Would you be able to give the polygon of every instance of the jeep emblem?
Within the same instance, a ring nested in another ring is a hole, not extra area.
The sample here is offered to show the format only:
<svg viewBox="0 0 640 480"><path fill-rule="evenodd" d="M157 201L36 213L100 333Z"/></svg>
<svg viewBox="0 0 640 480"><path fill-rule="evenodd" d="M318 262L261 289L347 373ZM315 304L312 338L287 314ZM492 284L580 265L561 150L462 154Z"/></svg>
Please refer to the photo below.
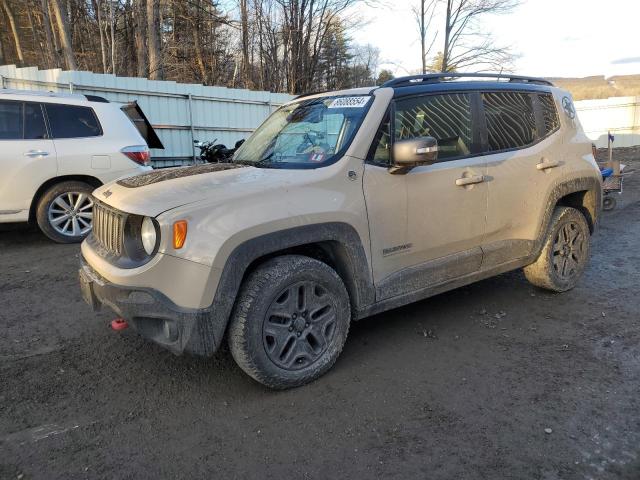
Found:
<svg viewBox="0 0 640 480"><path fill-rule="evenodd" d="M112 195L112 192L109 190L105 190L107 191L102 192L102 195L106 198L107 198Z"/></svg>
<svg viewBox="0 0 640 480"><path fill-rule="evenodd" d="M565 113L570 119L574 119L576 114L575 108L569 97L564 96L562 100L562 105Z"/></svg>

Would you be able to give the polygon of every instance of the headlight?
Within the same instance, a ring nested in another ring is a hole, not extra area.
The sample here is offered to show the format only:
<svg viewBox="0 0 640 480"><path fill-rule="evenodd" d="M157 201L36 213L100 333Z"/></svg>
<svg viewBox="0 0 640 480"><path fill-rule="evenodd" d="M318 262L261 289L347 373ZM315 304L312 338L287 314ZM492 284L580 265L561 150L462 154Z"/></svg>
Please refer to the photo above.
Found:
<svg viewBox="0 0 640 480"><path fill-rule="evenodd" d="M153 220L149 217L145 217L142 222L141 229L141 238L144 249L148 255L152 255L155 250L157 241L157 235L155 226Z"/></svg>

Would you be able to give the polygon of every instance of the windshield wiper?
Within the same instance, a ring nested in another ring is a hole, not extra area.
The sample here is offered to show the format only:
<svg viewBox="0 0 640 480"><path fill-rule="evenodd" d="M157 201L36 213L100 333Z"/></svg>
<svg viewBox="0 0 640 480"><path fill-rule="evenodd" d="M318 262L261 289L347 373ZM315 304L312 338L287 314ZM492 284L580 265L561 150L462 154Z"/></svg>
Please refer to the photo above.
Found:
<svg viewBox="0 0 640 480"><path fill-rule="evenodd" d="M255 163L255 166L263 166L266 164L272 163L272 159L275 153L275 150L271 150L273 151L266 156Z"/></svg>

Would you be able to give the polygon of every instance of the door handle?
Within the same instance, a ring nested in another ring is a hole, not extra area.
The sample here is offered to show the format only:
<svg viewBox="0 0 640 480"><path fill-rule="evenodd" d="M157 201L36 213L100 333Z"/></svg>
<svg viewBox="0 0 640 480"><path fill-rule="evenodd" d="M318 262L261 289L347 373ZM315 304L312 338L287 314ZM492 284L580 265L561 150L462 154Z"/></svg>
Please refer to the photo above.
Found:
<svg viewBox="0 0 640 480"><path fill-rule="evenodd" d="M537 164L536 167L538 170L543 171L547 169L558 167L561 163L557 160L543 160L542 162Z"/></svg>
<svg viewBox="0 0 640 480"><path fill-rule="evenodd" d="M456 179L456 182L455 182L457 186L463 186L475 184L482 183L485 179L483 175L473 175L469 177L464 177Z"/></svg>
<svg viewBox="0 0 640 480"><path fill-rule="evenodd" d="M44 157L49 155L49 152L44 151L40 150L29 150L28 152L24 153L24 156L29 157Z"/></svg>

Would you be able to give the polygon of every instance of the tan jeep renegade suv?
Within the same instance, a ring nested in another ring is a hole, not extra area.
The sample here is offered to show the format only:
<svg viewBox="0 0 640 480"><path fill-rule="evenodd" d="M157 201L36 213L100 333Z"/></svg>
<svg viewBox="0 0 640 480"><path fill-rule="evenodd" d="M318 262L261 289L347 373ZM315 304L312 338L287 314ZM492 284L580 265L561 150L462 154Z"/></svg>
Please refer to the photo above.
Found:
<svg viewBox="0 0 640 480"><path fill-rule="evenodd" d="M350 322L522 266L528 280L540 287L561 293L575 286L588 263L590 237L601 209L601 179L588 141L577 119L570 95L542 79L499 75L449 76L437 74L393 79L382 86L301 96L280 108L267 119L237 151L231 163L203 165L156 171L105 185L94 192L93 232L82 245L81 287L86 300L96 308L107 304L141 334L174 352L211 356L226 338L236 363L255 380L274 388L296 387L321 376L336 360L346 340Z"/></svg>

